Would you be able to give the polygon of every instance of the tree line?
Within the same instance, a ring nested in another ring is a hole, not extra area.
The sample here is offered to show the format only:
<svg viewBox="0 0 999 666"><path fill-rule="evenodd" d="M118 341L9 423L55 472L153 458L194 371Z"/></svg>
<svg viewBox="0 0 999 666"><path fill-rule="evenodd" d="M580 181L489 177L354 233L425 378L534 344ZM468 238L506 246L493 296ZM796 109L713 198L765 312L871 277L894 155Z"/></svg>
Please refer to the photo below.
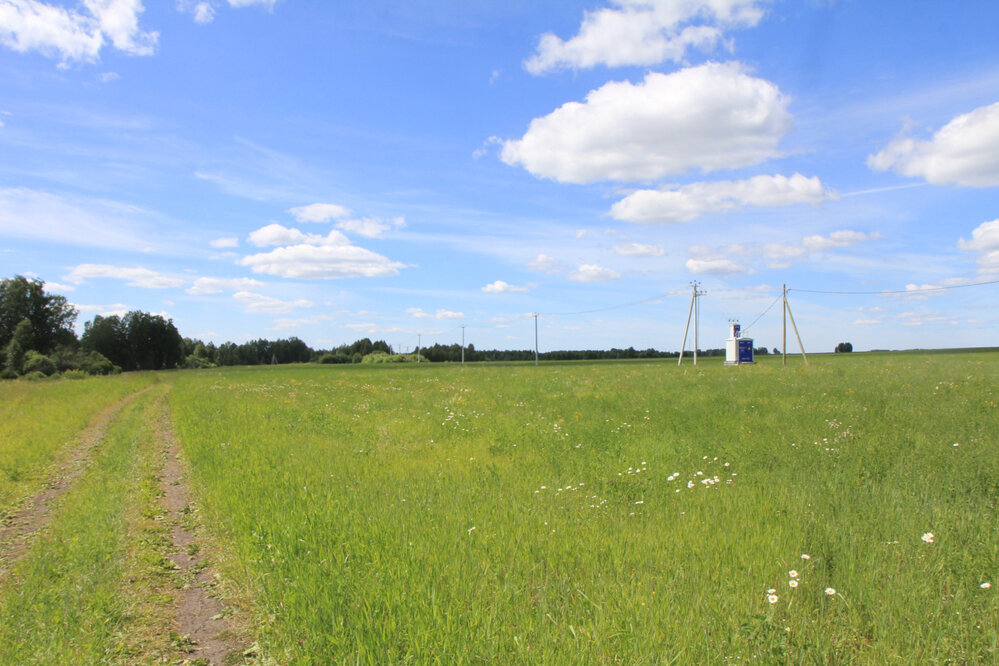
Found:
<svg viewBox="0 0 999 666"><path fill-rule="evenodd" d="M436 344L419 349L417 354L396 354L385 340L373 341L367 337L329 349L314 349L296 337L276 340L258 339L239 344L231 342L219 344L183 337L171 320L159 315L134 310L123 315L96 316L84 324L83 333L78 338L73 328L79 312L64 297L46 293L40 280L16 276L0 282L0 377L41 377L61 373L69 377L116 373L124 371L299 363L345 364L388 360L395 361L462 362L462 346ZM539 359L548 361L614 359L677 358L680 353L630 347L626 349L594 350L562 350L539 353ZM464 347L464 361L469 362L498 361L529 361L535 358L534 350L480 350L470 343ZM708 349L697 352L705 356L724 356L725 349ZM765 346L755 350L758 355L769 353Z"/></svg>

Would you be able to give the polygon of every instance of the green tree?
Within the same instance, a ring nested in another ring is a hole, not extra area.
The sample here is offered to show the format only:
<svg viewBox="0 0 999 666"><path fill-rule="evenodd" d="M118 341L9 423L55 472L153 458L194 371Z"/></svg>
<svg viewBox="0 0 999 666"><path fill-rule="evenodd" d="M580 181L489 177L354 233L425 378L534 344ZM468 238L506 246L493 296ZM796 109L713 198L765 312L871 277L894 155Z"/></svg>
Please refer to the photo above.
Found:
<svg viewBox="0 0 999 666"><path fill-rule="evenodd" d="M24 369L26 354L33 349L33 328L31 322L27 319L22 319L15 327L13 334L4 349L4 367L14 374L21 374Z"/></svg>
<svg viewBox="0 0 999 666"><path fill-rule="evenodd" d="M126 332L121 318L116 315L105 317L97 314L92 321L84 323L84 331L80 341L82 348L86 351L97 352L110 360L113 364L125 369L132 369L133 363L128 345Z"/></svg>
<svg viewBox="0 0 999 666"><path fill-rule="evenodd" d="M72 329L78 313L63 296L47 294L44 289L44 283L36 279L29 280L21 275L0 281L0 349L5 348L13 337L15 328L21 321L26 319L31 323L33 338L31 349L47 354L55 350L56 346L75 343L76 337Z"/></svg>

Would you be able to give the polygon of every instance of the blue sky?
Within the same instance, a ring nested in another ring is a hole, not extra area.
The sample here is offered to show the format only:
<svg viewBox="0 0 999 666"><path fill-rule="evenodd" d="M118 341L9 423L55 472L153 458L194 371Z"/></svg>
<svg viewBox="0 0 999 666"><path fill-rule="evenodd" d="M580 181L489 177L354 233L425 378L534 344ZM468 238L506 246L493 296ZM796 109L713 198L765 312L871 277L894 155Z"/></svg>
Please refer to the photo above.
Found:
<svg viewBox="0 0 999 666"><path fill-rule="evenodd" d="M695 280L701 284L700 347L722 347L729 319L739 319L759 346L781 346L780 292L784 283L807 351L829 351L842 340L859 349L996 345L997 299L999 274L999 6L992 2L851 2L736 0L476 1L134 0L0 0L0 274L37 276L80 309L79 326L97 315L140 309L171 317L183 335L217 342L297 336L319 349L370 336L402 349L465 340L480 348L531 348L537 311L541 349L634 347L678 350Z"/></svg>

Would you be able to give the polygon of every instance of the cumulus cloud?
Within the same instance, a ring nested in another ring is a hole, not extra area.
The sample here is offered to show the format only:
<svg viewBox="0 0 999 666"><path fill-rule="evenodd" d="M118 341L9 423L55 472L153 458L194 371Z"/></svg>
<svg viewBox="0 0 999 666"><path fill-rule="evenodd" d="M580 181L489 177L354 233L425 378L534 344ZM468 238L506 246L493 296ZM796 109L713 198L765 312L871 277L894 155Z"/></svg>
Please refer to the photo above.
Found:
<svg viewBox="0 0 999 666"><path fill-rule="evenodd" d="M241 291L266 286L262 282L249 278L209 278L203 277L195 280L194 284L186 290L188 294L199 295L221 293L225 291Z"/></svg>
<svg viewBox="0 0 999 666"><path fill-rule="evenodd" d="M760 175L741 181L700 182L684 186L670 186L655 190L639 190L613 205L610 214L618 220L638 222L680 223L690 221L708 213L738 210L747 207L775 207L806 203L815 205L836 196L824 187L818 177L808 178L796 172L791 178L783 175Z"/></svg>
<svg viewBox="0 0 999 666"><path fill-rule="evenodd" d="M995 250L999 250L999 219L983 223L973 230L971 240L959 239L958 244L959 248L963 250L983 252L987 252Z"/></svg>
<svg viewBox="0 0 999 666"><path fill-rule="evenodd" d="M0 43L18 52L38 52L48 57L58 58L64 63L75 61L96 63L103 48L108 45L127 54L145 56L154 53L158 39L158 32L139 29L139 15L145 10L141 0L83 0L76 9L71 9L37 0L6 0L0 3Z"/></svg>
<svg viewBox="0 0 999 666"><path fill-rule="evenodd" d="M234 237L224 237L210 241L209 245L213 248L219 249L232 248L238 247L239 243L238 238Z"/></svg>
<svg viewBox="0 0 999 666"><path fill-rule="evenodd" d="M488 293L520 293L527 292L528 288L524 286L517 286L511 285L501 280L497 280L481 288L482 291Z"/></svg>
<svg viewBox="0 0 999 666"><path fill-rule="evenodd" d="M827 236L813 235L803 238L802 245L806 250L818 252L834 248L846 248L858 243L881 238L881 234L874 232L869 234L867 233L849 230L841 230L833 232Z"/></svg>
<svg viewBox="0 0 999 666"><path fill-rule="evenodd" d="M642 83L611 82L589 93L584 102L568 102L545 117L535 118L521 139L504 141L500 159L510 165L521 165L534 175L568 183L584 184L602 180L631 181L649 180L698 169L704 172L753 165L779 155L778 142L791 128L791 117L786 108L788 100L773 83L749 75L739 63L710 63L669 74L649 72Z"/></svg>
<svg viewBox="0 0 999 666"><path fill-rule="evenodd" d="M313 303L305 299L299 299L292 301L283 301L279 299L250 292L242 291L234 294L233 299L244 303L247 313L286 314L298 308L308 308L313 307Z"/></svg>
<svg viewBox="0 0 999 666"><path fill-rule="evenodd" d="M527 267L531 270L548 273L557 273L564 270L564 266L554 258L549 255L540 252L535 258L527 262Z"/></svg>
<svg viewBox="0 0 999 666"><path fill-rule="evenodd" d="M120 267L108 265L90 264L80 264L71 270L63 279L76 285L83 284L87 279L104 278L124 280L128 286L156 289L160 289L180 287L184 284L184 280L170 277L142 267Z"/></svg>
<svg viewBox="0 0 999 666"><path fill-rule="evenodd" d="M461 319L465 317L464 313L458 312L454 312L443 309L439 309L433 314L425 312L422 308L409 308L404 311L412 316L416 318L432 318L440 320L450 320Z"/></svg>
<svg viewBox="0 0 999 666"><path fill-rule="evenodd" d="M711 257L707 258L689 258L685 264L688 270L693 274L729 275L750 272L747 267L728 258L718 257Z"/></svg>
<svg viewBox="0 0 999 666"><path fill-rule="evenodd" d="M404 265L390 260L383 256L360 247L349 245L314 245L300 244L275 249L270 252L247 256L239 260L240 265L249 266L255 272L289 278L308 279L333 279L355 277L380 277L396 275Z"/></svg>
<svg viewBox="0 0 999 666"><path fill-rule="evenodd" d="M133 308L124 304L112 304L104 305L72 303L73 307L88 318L91 316L99 315L103 317L109 317L114 316L123 317Z"/></svg>
<svg viewBox="0 0 999 666"><path fill-rule="evenodd" d="M621 256L634 257L645 257L662 256L666 254L665 249L660 245L633 243L622 243L614 246L614 251Z"/></svg>
<svg viewBox="0 0 999 666"><path fill-rule="evenodd" d="M233 7L238 8L254 6L260 6L269 10L273 9L277 1L278 0L228 0L228 4Z"/></svg>
<svg viewBox="0 0 999 666"><path fill-rule="evenodd" d="M372 217L371 218L353 219L343 220L337 223L337 228L370 238L382 238L388 230L399 229L406 227L405 219L401 217L397 217L390 220L384 220L380 218Z"/></svg>
<svg viewBox="0 0 999 666"><path fill-rule="evenodd" d="M879 152L870 156L867 161L868 166L877 171L892 170L907 176L922 178L934 185L959 185L973 187L999 187L999 102L956 117L938 131L928 141L901 136L895 139Z"/></svg>
<svg viewBox="0 0 999 666"><path fill-rule="evenodd" d="M348 208L336 204L324 203L316 203L305 206L297 207L289 209L288 212L299 222L312 222L321 223L350 216L351 212Z"/></svg>
<svg viewBox="0 0 999 666"><path fill-rule="evenodd" d="M332 229L326 237L316 234L306 234L297 229L285 227L278 224L271 224L254 231L248 236L248 241L259 247L300 244L327 245L347 245L350 241L340 232Z"/></svg>
<svg viewBox="0 0 999 666"><path fill-rule="evenodd" d="M687 250L691 256L686 263L687 270L695 274L707 274L724 275L755 272L754 263L763 260L767 268L782 269L790 267L793 261L805 260L813 253L817 253L832 249L844 249L856 244L882 238L878 232L867 233L850 230L837 230L826 236L814 235L805 237L798 243L731 244L714 248L702 246L692 246Z"/></svg>
<svg viewBox="0 0 999 666"><path fill-rule="evenodd" d="M614 7L585 12L578 34L566 42L550 32L541 36L535 54L523 64L530 73L537 75L564 68L582 69L597 66L653 65L668 60L680 62L690 47L711 52L722 40L726 28L755 26L764 15L759 2L754 0L611 0Z"/></svg>
<svg viewBox="0 0 999 666"><path fill-rule="evenodd" d="M620 278L621 274L613 270L598 265L588 264L584 264L569 275L570 280L582 282L602 282L615 280Z"/></svg>
<svg viewBox="0 0 999 666"><path fill-rule="evenodd" d="M309 234L277 224L270 224L251 233L247 239L257 247L280 246L271 251L242 257L237 263L249 267L255 272L290 278L317 279L331 279L351 277L378 277L396 275L404 265L361 247L354 246L342 232L334 229L324 236L317 234Z"/></svg>

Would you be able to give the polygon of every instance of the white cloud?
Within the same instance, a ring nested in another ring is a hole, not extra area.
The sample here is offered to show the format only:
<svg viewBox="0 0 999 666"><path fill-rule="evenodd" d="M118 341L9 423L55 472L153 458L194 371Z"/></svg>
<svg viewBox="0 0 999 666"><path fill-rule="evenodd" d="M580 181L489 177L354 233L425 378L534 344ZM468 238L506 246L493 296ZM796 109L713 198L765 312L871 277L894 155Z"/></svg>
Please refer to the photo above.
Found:
<svg viewBox="0 0 999 666"><path fill-rule="evenodd" d="M210 241L209 245L213 248L220 249L238 247L239 243L238 238L234 237L223 237Z"/></svg>
<svg viewBox="0 0 999 666"><path fill-rule="evenodd" d="M199 2L194 7L192 11L194 17L194 21L199 24L204 24L211 23L214 19L215 9L209 2Z"/></svg>
<svg viewBox="0 0 999 666"><path fill-rule="evenodd" d="M731 27L751 27L758 23L763 14L758 2L749 0L611 0L616 9L605 8L594 11L586 11L578 34L566 42L550 32L540 37L536 53L523 64L529 72L536 75L564 68L588 68L596 66L654 65L667 60L680 62L690 47L708 51L713 50L723 38L723 29Z"/></svg>
<svg viewBox="0 0 999 666"><path fill-rule="evenodd" d="M136 221L150 218L149 212L131 205L109 200L69 196L25 188L0 189L0 234L8 237L34 239L49 243L133 250L148 243L148 232ZM162 220L151 220L154 224Z"/></svg>
<svg viewBox="0 0 999 666"><path fill-rule="evenodd" d="M464 313L448 311L444 309L438 309L435 314L431 314L424 311L420 308L409 308L404 311L412 316L416 318L432 318L440 320L450 320L461 319L465 317Z"/></svg>
<svg viewBox="0 0 999 666"><path fill-rule="evenodd" d="M868 158L867 165L877 171L893 170L907 176L924 178L927 182L937 185L952 184L973 187L999 187L999 102L956 117L934 134L931 140L921 140L905 137L896 138L882 150Z"/></svg>
<svg viewBox="0 0 999 666"><path fill-rule="evenodd" d="M582 282L601 282L615 280L620 278L621 274L613 270L596 265L588 264L584 264L569 275L570 280Z"/></svg>
<svg viewBox="0 0 999 666"><path fill-rule="evenodd" d="M74 291L76 287L72 285L67 285L53 282L45 281L44 286L45 291L49 293L70 292Z"/></svg>
<svg viewBox="0 0 999 666"><path fill-rule="evenodd" d="M818 235L806 236L802 241L802 246L809 251L818 252L833 248L846 248L858 243L881 238L881 234L874 232L869 234L867 233L849 230L839 230L832 233L825 237Z"/></svg>
<svg viewBox="0 0 999 666"><path fill-rule="evenodd" d="M796 172L791 178L781 175L760 175L741 181L701 182L683 186L671 186L656 190L638 190L612 206L610 215L620 220L638 222L680 223L690 221L707 213L732 211L748 207L774 207L805 203L815 205L836 196L824 188L818 177L808 178Z"/></svg>
<svg viewBox="0 0 999 666"><path fill-rule="evenodd" d="M99 75L98 79L101 83L108 84L120 79L120 75L115 72L106 72Z"/></svg>
<svg viewBox="0 0 999 666"><path fill-rule="evenodd" d="M228 0L228 4L233 7L238 8L254 6L261 6L271 11L278 0Z"/></svg>
<svg viewBox="0 0 999 666"><path fill-rule="evenodd" d="M83 284L87 279L100 278L106 278L124 280L128 286L156 289L160 289L180 287L184 284L184 279L172 278L148 269L139 267L119 267L107 265L89 264L81 264L72 269L63 279L74 284Z"/></svg>
<svg viewBox="0 0 999 666"><path fill-rule="evenodd" d="M338 222L336 226L341 229L369 238L380 238L384 236L385 232L394 229L404 228L406 225L404 218L398 217L388 220L373 217L369 218L345 220Z"/></svg>
<svg viewBox="0 0 999 666"><path fill-rule="evenodd" d="M380 277L396 275L405 264L391 261L383 256L360 247L349 245L324 245L320 246L301 244L285 247L279 247L270 252L247 256L238 261L239 265L250 266L254 272L275 275L288 278L309 279L333 279L355 277Z"/></svg>
<svg viewBox="0 0 999 666"><path fill-rule="evenodd" d="M535 258L527 262L527 267L531 270L548 273L557 273L563 271L564 267L555 258L543 253L539 253Z"/></svg>
<svg viewBox="0 0 999 666"><path fill-rule="evenodd" d="M266 286L262 282L249 278L207 278L203 277L195 280L194 284L186 290L188 294L199 295L220 293L224 291L241 291Z"/></svg>
<svg viewBox="0 0 999 666"><path fill-rule="evenodd" d="M298 222L311 222L320 223L327 222L333 219L339 219L349 216L351 212L349 209L339 205L326 203L315 203L305 206L292 208L287 211L293 215Z"/></svg>
<svg viewBox="0 0 999 666"><path fill-rule="evenodd" d="M614 251L621 256L636 257L646 257L661 256L665 255L665 248L659 245L632 243L623 243L614 246Z"/></svg>
<svg viewBox="0 0 999 666"><path fill-rule="evenodd" d="M48 57L59 57L64 63L74 61L97 62L101 49L109 44L114 48L130 55L150 55L155 51L159 33L142 31L138 26L138 17L145 10L141 0L83 0L77 9L70 10L64 7L35 0L6 0L0 3L0 42L18 52L38 52Z"/></svg>
<svg viewBox="0 0 999 666"><path fill-rule="evenodd" d="M313 303L304 299L300 299L292 301L283 301L279 299L245 291L234 293L233 298L245 304L247 313L286 314L295 309L313 307Z"/></svg>
<svg viewBox="0 0 999 666"><path fill-rule="evenodd" d="M958 244L959 248L963 250L983 252L989 252L995 250L999 250L999 219L983 223L973 230L971 240L967 241L963 238L959 239Z"/></svg>
<svg viewBox="0 0 999 666"><path fill-rule="evenodd" d="M77 309L79 313L87 318L98 315L105 317L109 317L114 316L123 317L134 308L124 304L96 305L79 304L73 303L73 307Z"/></svg>
<svg viewBox="0 0 999 666"><path fill-rule="evenodd" d="M735 262L732 259L716 257L717 258L689 258L685 264L690 273L697 274L727 275L750 272L746 267Z"/></svg>
<svg viewBox="0 0 999 666"><path fill-rule="evenodd" d="M722 275L755 272L753 261L765 260L769 269L785 269L790 267L792 260L803 260L809 258L810 254L828 250L847 248L859 243L878 239L882 237L878 232L867 233L848 230L837 230L826 236L814 235L803 238L800 244L786 243L766 243L761 246L756 244L731 244L716 248L701 246L693 246L688 249L691 257L686 263L687 270L695 274L715 274Z"/></svg>
<svg viewBox="0 0 999 666"><path fill-rule="evenodd" d="M522 139L505 141L500 158L509 165L521 165L534 175L563 182L583 184L603 180L630 181L654 179L698 169L704 171L750 166L779 155L778 143L791 127L791 115L785 110L788 100L773 83L749 75L739 63L710 63L669 74L649 72L642 83L610 82L588 94L585 102L568 102L545 117L533 119Z"/></svg>
<svg viewBox="0 0 999 666"><path fill-rule="evenodd" d="M316 234L306 234L296 229L290 228L277 224L271 224L254 231L248 236L248 241L259 247L272 246L305 244L316 245L349 245L349 240L339 231L331 230L326 237Z"/></svg>
<svg viewBox="0 0 999 666"><path fill-rule="evenodd" d="M527 292L528 288L524 286L517 286L511 285L502 280L498 280L483 287L481 291L488 293L520 293Z"/></svg>

